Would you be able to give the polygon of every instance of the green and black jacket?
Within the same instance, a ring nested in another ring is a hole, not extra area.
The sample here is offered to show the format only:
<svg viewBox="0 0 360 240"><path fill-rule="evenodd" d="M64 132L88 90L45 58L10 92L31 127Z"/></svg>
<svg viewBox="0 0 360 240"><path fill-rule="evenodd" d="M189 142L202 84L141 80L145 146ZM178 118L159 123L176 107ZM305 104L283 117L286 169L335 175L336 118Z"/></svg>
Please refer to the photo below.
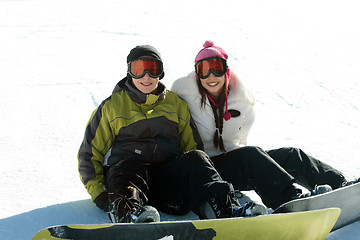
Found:
<svg viewBox="0 0 360 240"><path fill-rule="evenodd" d="M144 94L139 91L124 77L116 86L111 96L103 101L93 113L87 125L84 138L79 150L78 159L80 177L82 181L93 200L101 193L104 192L105 180L103 170L103 166L110 166L116 163L122 159L135 158L140 158L146 164L153 165L162 163L178 156L187 151L197 149L204 149L198 133L192 121L189 111L187 103L179 98L176 94L170 91L166 90L165 86L159 82L158 90L157 94Z"/></svg>

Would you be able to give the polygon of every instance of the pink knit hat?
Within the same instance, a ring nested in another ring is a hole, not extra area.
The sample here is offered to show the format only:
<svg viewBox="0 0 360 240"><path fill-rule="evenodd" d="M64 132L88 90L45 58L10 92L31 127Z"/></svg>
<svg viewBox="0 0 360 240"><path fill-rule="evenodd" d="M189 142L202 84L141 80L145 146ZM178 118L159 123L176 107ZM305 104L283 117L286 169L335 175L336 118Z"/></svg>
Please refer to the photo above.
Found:
<svg viewBox="0 0 360 240"><path fill-rule="evenodd" d="M195 62L197 62L203 59L211 57L220 57L225 59L229 59L227 53L221 48L213 45L215 44L210 40L207 40L203 45L204 48L198 53L195 59Z"/></svg>
<svg viewBox="0 0 360 240"><path fill-rule="evenodd" d="M227 53L221 48L213 45L215 44L210 40L207 40L203 45L204 48L198 53L195 59L195 63L203 59L213 57L218 57L222 58L226 60L229 59ZM229 83L231 72L229 67L226 73L225 72L226 80L226 111L224 114L224 118L227 122L231 117L231 114L228 112L227 91ZM198 81L198 76L196 76L196 77ZM213 100L209 97L212 102Z"/></svg>

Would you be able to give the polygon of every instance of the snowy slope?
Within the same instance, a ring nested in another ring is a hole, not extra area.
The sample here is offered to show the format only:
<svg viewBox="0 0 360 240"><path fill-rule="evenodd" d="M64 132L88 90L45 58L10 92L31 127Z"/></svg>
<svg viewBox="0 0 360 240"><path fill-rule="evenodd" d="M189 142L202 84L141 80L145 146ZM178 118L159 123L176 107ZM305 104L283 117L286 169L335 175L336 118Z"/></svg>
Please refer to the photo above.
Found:
<svg viewBox="0 0 360 240"><path fill-rule="evenodd" d="M187 0L175 1L176 8L168 1L62 0L0 0L0 162L0 239L29 239L36 231L49 225L71 223L100 223L108 220L106 216L92 204L78 177L76 156L86 125L91 113L103 99L109 96L115 83L124 76L126 69L125 59L130 49L139 44L152 44L162 53L166 74L163 81L169 88L173 80L190 72L193 68L194 57L206 39L212 39L216 45L222 46L230 55L229 66L254 89L257 101L257 118L249 139L251 144L268 149L286 146L299 147L342 171L350 179L360 175L360 128L360 33L357 25L360 19L357 10L357 1L252 1L193 1ZM359 222L331 234L327 239L360 239ZM183 218L194 218L193 213Z"/></svg>

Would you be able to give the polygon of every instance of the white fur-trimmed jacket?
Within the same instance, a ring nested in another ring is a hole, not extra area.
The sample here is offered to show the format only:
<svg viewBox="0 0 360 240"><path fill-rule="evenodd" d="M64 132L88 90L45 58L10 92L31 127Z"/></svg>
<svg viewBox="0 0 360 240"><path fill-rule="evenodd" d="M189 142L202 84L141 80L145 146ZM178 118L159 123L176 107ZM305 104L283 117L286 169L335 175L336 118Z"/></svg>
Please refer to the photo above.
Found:
<svg viewBox="0 0 360 240"><path fill-rule="evenodd" d="M223 133L222 134L225 150L230 151L245 145L247 144L247 138L251 127L255 119L254 105L255 101L252 91L246 87L240 79L236 75L232 73L229 82L228 109L232 116L228 121L224 121ZM190 111L204 144L204 151L211 157L219 155L223 153L220 149L216 149L213 143L213 139L216 128L215 124L215 120L211 106L208 99L206 101L205 107L201 107L201 98L196 81L196 76L194 71L187 76L176 80L172 85L171 90L176 93L189 104ZM235 116L234 112L238 112L240 112L240 116Z"/></svg>

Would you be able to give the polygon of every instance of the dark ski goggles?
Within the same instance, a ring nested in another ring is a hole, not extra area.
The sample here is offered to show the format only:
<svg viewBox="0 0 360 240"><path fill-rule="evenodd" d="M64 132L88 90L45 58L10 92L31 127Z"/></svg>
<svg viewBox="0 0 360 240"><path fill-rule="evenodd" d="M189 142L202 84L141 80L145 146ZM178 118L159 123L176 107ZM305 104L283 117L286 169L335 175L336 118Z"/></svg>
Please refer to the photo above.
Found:
<svg viewBox="0 0 360 240"><path fill-rule="evenodd" d="M150 77L155 78L160 77L163 73L163 65L162 61L152 58L140 58L142 59L135 60L129 63L128 64L128 72L130 76L136 79L142 78L147 73L148 73Z"/></svg>
<svg viewBox="0 0 360 240"><path fill-rule="evenodd" d="M195 65L195 71L198 77L202 79L203 79L207 78L212 72L215 76L219 77L225 74L226 73L228 68L227 65L226 59L225 59L218 57L213 57L209 58L206 58L197 62Z"/></svg>

